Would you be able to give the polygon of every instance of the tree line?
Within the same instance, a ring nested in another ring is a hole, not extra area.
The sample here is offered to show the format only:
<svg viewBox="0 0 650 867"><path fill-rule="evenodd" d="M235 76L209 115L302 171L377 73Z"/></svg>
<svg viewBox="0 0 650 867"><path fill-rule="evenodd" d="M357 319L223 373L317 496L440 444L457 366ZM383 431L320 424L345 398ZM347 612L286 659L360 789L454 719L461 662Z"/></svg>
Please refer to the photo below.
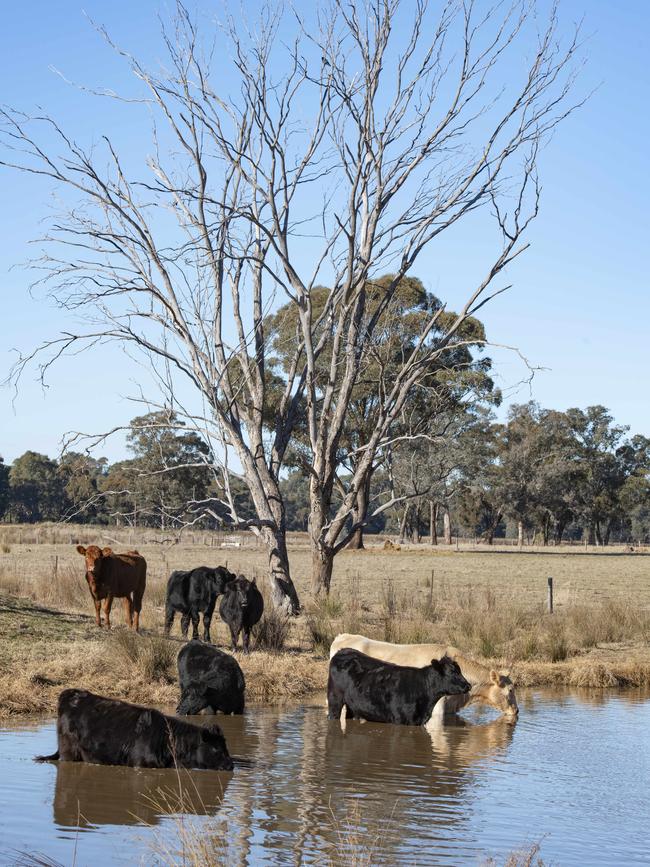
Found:
<svg viewBox="0 0 650 867"><path fill-rule="evenodd" d="M366 533L391 533L401 541L452 544L455 537L474 538L489 544L503 537L517 538L518 544L559 544L570 539L605 546L611 542L650 543L650 438L629 434L629 428L617 424L602 405L561 411L544 409L534 402L510 406L505 423L497 422L485 403L476 402L457 413L443 434L402 442L374 472L361 513L349 520L361 525L350 537L349 547L361 548ZM128 459L114 463L77 452L67 452L58 461L29 450L7 467L0 457L0 518L9 524L51 521L152 527L177 532L188 526L210 529L237 527L214 473L208 445L194 432L186 431L174 413L155 412L132 419L127 437ZM280 481L289 530L308 531L310 507L308 476L297 462ZM241 520L255 515L254 505L243 480L233 480Z"/></svg>

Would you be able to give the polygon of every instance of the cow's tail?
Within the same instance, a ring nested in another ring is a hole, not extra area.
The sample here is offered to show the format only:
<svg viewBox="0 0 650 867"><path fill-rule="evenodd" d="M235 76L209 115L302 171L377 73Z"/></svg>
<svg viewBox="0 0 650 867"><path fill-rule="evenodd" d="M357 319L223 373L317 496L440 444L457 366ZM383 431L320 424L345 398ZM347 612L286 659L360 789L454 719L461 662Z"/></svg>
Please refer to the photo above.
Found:
<svg viewBox="0 0 650 867"><path fill-rule="evenodd" d="M35 756L33 761L39 762L58 761L60 758L60 756L58 749L54 754L46 756Z"/></svg>

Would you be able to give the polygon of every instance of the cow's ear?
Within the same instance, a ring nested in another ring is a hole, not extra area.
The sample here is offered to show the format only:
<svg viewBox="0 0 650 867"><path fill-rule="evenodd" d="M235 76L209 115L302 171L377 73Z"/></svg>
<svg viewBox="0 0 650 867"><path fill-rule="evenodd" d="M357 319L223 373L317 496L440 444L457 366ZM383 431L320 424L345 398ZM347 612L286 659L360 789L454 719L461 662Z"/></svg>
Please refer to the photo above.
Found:
<svg viewBox="0 0 650 867"><path fill-rule="evenodd" d="M106 547L102 549L102 556L107 557L111 556L113 553L112 548L108 547Z"/></svg>
<svg viewBox="0 0 650 867"><path fill-rule="evenodd" d="M86 554L86 548L81 545L77 545L76 548L77 552L83 556L87 555Z"/></svg>
<svg viewBox="0 0 650 867"><path fill-rule="evenodd" d="M443 674L443 661L436 658L432 658L431 663L432 666L438 673Z"/></svg>
<svg viewBox="0 0 650 867"><path fill-rule="evenodd" d="M494 683L498 685L500 679L499 674L496 670L492 669L490 672L490 680Z"/></svg>

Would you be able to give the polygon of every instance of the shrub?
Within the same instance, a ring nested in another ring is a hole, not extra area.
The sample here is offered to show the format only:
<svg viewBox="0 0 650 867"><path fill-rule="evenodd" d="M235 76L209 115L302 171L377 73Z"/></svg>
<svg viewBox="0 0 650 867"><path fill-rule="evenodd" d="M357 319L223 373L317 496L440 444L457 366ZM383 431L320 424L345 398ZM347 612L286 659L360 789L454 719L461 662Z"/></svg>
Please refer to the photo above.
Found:
<svg viewBox="0 0 650 867"><path fill-rule="evenodd" d="M314 652L327 656L332 642L337 633L335 626L319 604L307 612L305 622L308 636Z"/></svg>
<svg viewBox="0 0 650 867"><path fill-rule="evenodd" d="M290 624L287 616L276 609L271 607L266 609L262 618L255 628L255 648L259 649L278 652L283 650L287 641L290 629Z"/></svg>
<svg viewBox="0 0 650 867"><path fill-rule="evenodd" d="M116 656L121 657L126 666L130 666L143 680L172 682L175 677L175 668L177 649L175 644L160 636L140 636L132 630L127 628L117 628L111 633L110 640L114 647Z"/></svg>

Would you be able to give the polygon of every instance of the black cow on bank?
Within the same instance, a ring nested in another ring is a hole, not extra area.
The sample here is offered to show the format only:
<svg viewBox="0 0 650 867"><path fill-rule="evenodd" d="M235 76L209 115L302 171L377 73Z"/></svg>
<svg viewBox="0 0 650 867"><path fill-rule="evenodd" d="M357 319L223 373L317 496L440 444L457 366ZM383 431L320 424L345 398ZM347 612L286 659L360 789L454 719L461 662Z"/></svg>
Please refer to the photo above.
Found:
<svg viewBox="0 0 650 867"><path fill-rule="evenodd" d="M352 649L345 649L336 653L330 662L328 682L328 718L338 720L345 705L346 716L376 722L392 723L404 725L424 725L429 721L435 703L445 695L465 693L470 690L470 684L463 676L457 663L445 655L439 660L433 658L430 665L422 668L399 666L373 658Z"/></svg>
<svg viewBox="0 0 650 867"><path fill-rule="evenodd" d="M197 714L207 708L212 713L219 711L226 714L242 714L244 710L245 679L239 664L232 656L212 646L193 641L184 646L179 653L177 661L181 694L176 713L183 715Z"/></svg>
<svg viewBox="0 0 650 867"><path fill-rule="evenodd" d="M261 618L264 607L263 597L258 589L254 580L248 581L243 575L239 575L236 579L228 584L221 602L219 611L222 619L229 627L231 634L233 652L237 649L238 635L243 632L242 641L244 652L249 653L250 630Z"/></svg>
<svg viewBox="0 0 650 867"><path fill-rule="evenodd" d="M153 768L181 767L232 771L234 766L221 729L216 724L206 729L165 715L156 710L102 697L81 689L66 689L60 694L58 704L57 730L58 748L54 755L37 757L38 762L54 760Z"/></svg>
<svg viewBox="0 0 650 867"><path fill-rule="evenodd" d="M192 639L196 641L199 637L198 631L199 615L203 612L204 641L210 642L210 625L218 596L224 593L226 585L237 577L222 566L211 568L203 566L186 571L177 570L173 572L168 581L166 596L165 632L168 635L172 628L175 612L181 612L181 630L183 637L187 638L189 622L192 621Z"/></svg>

